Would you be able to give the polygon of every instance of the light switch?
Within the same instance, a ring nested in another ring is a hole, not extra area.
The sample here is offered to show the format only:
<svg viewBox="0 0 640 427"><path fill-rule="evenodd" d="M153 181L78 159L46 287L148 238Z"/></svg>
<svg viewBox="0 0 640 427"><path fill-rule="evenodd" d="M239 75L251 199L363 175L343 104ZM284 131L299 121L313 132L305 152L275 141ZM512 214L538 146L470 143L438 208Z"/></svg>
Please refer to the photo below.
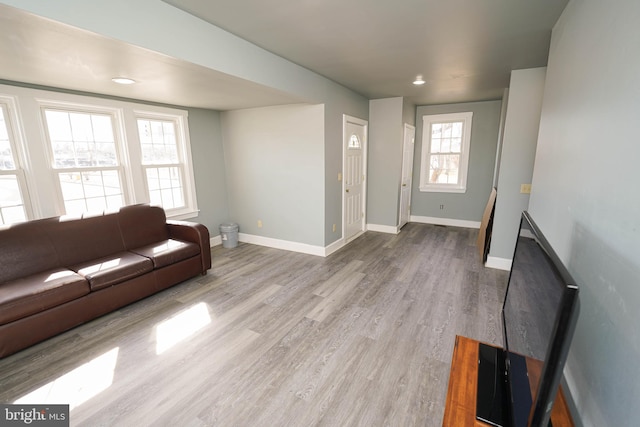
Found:
<svg viewBox="0 0 640 427"><path fill-rule="evenodd" d="M520 191L520 193L525 194L530 194L531 192L531 184L521 184Z"/></svg>
<svg viewBox="0 0 640 427"><path fill-rule="evenodd" d="M342 181L342 174L340 171L338 174L338 181Z"/></svg>

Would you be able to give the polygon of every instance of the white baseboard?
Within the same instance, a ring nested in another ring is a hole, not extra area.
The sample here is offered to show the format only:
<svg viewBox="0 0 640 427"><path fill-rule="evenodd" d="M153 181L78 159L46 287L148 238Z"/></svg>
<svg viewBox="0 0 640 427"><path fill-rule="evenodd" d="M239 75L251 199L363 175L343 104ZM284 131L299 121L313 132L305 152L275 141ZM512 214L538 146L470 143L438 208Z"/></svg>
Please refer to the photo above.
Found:
<svg viewBox="0 0 640 427"><path fill-rule="evenodd" d="M366 227L367 231L372 231L385 233L394 234L398 234L399 230L397 226L393 226L374 224L367 224Z"/></svg>
<svg viewBox="0 0 640 427"><path fill-rule="evenodd" d="M345 240L341 238L326 247L325 248L324 257L328 256L340 249L346 245Z"/></svg>
<svg viewBox="0 0 640 427"><path fill-rule="evenodd" d="M513 260L504 258L488 256L485 265L486 267L491 268L503 270L510 271Z"/></svg>
<svg viewBox="0 0 640 427"><path fill-rule="evenodd" d="M319 256L326 256L324 247L311 245L297 242L294 242L254 235L239 233L238 237L240 242L242 242L284 250L285 250Z"/></svg>
<svg viewBox="0 0 640 427"><path fill-rule="evenodd" d="M217 246L222 244L222 240L220 235L209 238L211 239L210 240L210 247L212 247Z"/></svg>
<svg viewBox="0 0 640 427"><path fill-rule="evenodd" d="M296 252L325 257L330 255L345 246L346 242L341 238L326 247L323 247L288 241L243 233L238 233L238 239L240 242L253 244L268 247ZM220 235L209 238L211 247L222 245L222 240Z"/></svg>
<svg viewBox="0 0 640 427"><path fill-rule="evenodd" d="M410 215L410 222L423 223L428 224L469 228L479 229L481 222L444 218L434 217L418 216Z"/></svg>
<svg viewBox="0 0 640 427"><path fill-rule="evenodd" d="M241 242L290 251L324 257L328 256L337 251L364 233L361 232L347 241L341 238L325 247L259 236L243 233L238 233L238 240ZM480 224L471 221L455 220L439 218L415 216L410 216L410 222L414 222L470 228L479 228ZM392 226L373 224L366 224L366 230L394 234L401 232L397 226ZM220 235L209 238L211 247L223 244ZM489 266L489 260L486 267L488 267L510 270L510 260L505 260L509 263L507 268Z"/></svg>

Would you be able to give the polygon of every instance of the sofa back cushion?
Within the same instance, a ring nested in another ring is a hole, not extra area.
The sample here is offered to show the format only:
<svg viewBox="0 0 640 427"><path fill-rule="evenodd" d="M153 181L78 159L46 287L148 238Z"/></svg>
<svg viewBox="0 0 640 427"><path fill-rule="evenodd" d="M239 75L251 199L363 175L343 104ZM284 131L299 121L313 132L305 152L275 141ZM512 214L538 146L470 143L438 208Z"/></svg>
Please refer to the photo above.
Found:
<svg viewBox="0 0 640 427"><path fill-rule="evenodd" d="M68 267L80 263L124 251L124 245L118 224L116 213L107 213L79 218L59 217L55 223L47 223L46 231L57 252L62 266Z"/></svg>
<svg viewBox="0 0 640 427"><path fill-rule="evenodd" d="M168 239L168 229L166 223L166 216L163 208L147 205L132 205L121 208L117 215L124 244L127 249L133 249L137 248Z"/></svg>
<svg viewBox="0 0 640 427"><path fill-rule="evenodd" d="M58 267L60 263L55 250L47 235L43 231L41 225L49 220L37 220L4 227L0 229L0 284L22 277L42 272Z"/></svg>

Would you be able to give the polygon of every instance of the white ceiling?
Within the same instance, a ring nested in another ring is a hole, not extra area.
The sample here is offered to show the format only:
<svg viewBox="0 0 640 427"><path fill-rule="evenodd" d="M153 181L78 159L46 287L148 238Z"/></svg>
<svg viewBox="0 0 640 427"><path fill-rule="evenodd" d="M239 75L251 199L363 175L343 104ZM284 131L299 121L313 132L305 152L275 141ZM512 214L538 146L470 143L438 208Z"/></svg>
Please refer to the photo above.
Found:
<svg viewBox="0 0 640 427"><path fill-rule="evenodd" d="M4 80L12 84L16 82L150 101L166 104L225 110L302 102L298 98L252 82L142 48L34 15L5 5L0 4L0 83ZM135 75L138 84L125 86L112 83L111 77Z"/></svg>
<svg viewBox="0 0 640 427"><path fill-rule="evenodd" d="M403 96L420 105L483 100L500 98L508 85L511 70L546 66L551 30L568 0L219 0L206 2L201 0L163 0L175 6L291 61L348 87L370 99ZM219 109L231 109L296 102L301 101L290 95L203 67L32 15L4 5L0 6L0 79L30 83L180 105ZM144 84L123 88L108 81L113 75L128 74L133 70ZM420 87L413 86L411 82L420 73L428 83Z"/></svg>

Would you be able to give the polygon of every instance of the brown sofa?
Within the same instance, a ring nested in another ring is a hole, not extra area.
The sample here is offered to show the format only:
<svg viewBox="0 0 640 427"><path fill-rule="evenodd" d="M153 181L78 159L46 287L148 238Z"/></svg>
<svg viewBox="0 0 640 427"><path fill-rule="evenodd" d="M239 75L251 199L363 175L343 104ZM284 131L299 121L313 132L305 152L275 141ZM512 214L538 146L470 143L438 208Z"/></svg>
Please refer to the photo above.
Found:
<svg viewBox="0 0 640 427"><path fill-rule="evenodd" d="M116 212L72 218L61 217L36 220L0 228L0 358L8 355L97 317L207 271L211 266L209 233L205 225L189 222L167 220L163 209L146 205L135 205L122 208Z"/></svg>

